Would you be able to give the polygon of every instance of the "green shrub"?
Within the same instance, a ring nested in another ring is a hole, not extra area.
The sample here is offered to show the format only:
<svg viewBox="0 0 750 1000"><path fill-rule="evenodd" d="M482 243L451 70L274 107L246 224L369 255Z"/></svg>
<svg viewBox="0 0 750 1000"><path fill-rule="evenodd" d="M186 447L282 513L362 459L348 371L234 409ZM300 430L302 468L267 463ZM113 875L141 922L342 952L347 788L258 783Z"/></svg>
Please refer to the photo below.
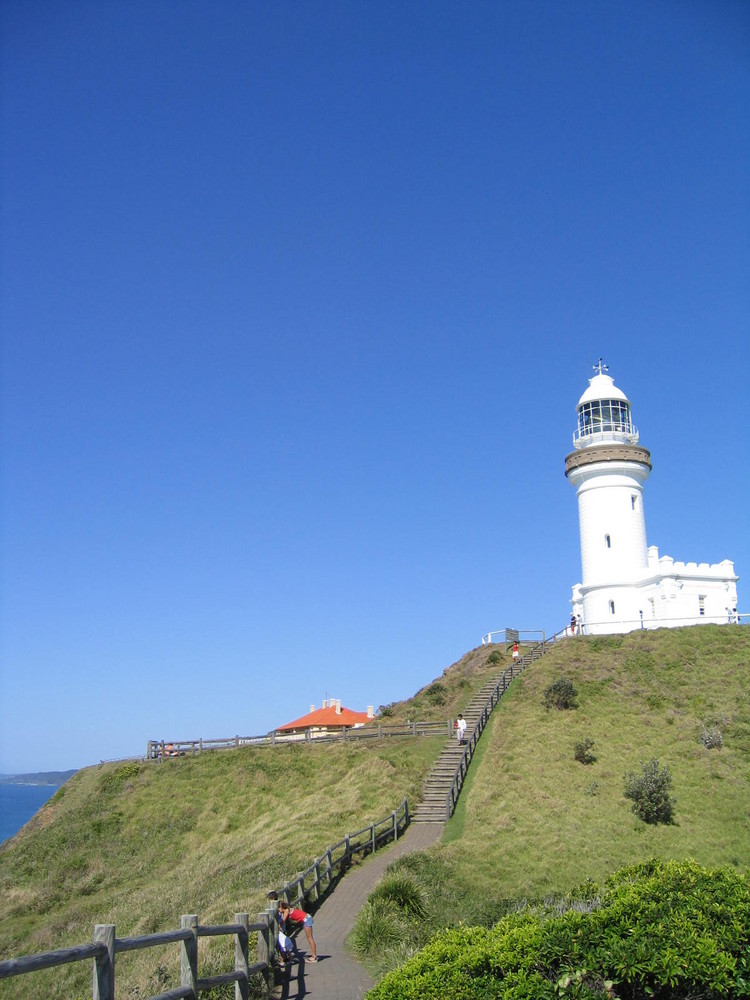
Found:
<svg viewBox="0 0 750 1000"><path fill-rule="evenodd" d="M375 956L397 945L403 936L404 926L401 912L393 900L385 898L370 899L360 911L355 920L350 940L353 951L361 957Z"/></svg>
<svg viewBox="0 0 750 1000"><path fill-rule="evenodd" d="M377 899L390 900L401 910L410 915L420 918L425 917L425 904L420 890L414 880L402 873L394 872L385 875L369 898L372 901Z"/></svg>
<svg viewBox="0 0 750 1000"><path fill-rule="evenodd" d="M591 752L595 742L591 738L586 738L576 742L574 748L574 756L576 760L585 765L590 765L596 761L596 756Z"/></svg>
<svg viewBox="0 0 750 1000"><path fill-rule="evenodd" d="M131 761L120 765L113 769L108 769L100 778L99 785L101 792L115 793L119 792L126 784L137 776L142 768L139 762Z"/></svg>
<svg viewBox="0 0 750 1000"><path fill-rule="evenodd" d="M651 824L663 823L668 824L672 822L676 800L669 795L672 779L667 767L660 769L658 760L654 759L643 764L640 775L629 771L625 776L625 797L632 800L632 811L645 822Z"/></svg>
<svg viewBox="0 0 750 1000"><path fill-rule="evenodd" d="M446 690L445 685L438 681L436 681L429 686L425 691L425 696L431 705L443 705L446 700Z"/></svg>
<svg viewBox="0 0 750 1000"><path fill-rule="evenodd" d="M493 929L466 927L444 931L367 994L369 1000L488 1000L552 1000L562 997L578 1000L661 997L665 1000L739 1000L750 997L750 879L727 868L710 871L692 862L649 862L620 870L593 894L591 885L583 890L583 907L572 897L566 912L549 916L541 909L505 916Z"/></svg>
<svg viewBox="0 0 750 1000"><path fill-rule="evenodd" d="M489 664L497 664L503 662L503 654L498 650L493 650L489 655L486 662Z"/></svg>
<svg viewBox="0 0 750 1000"><path fill-rule="evenodd" d="M577 695L577 691L573 684L569 679L560 677L556 680L545 690L544 699L544 704L547 709L553 707L562 710L576 708L578 704L576 700Z"/></svg>

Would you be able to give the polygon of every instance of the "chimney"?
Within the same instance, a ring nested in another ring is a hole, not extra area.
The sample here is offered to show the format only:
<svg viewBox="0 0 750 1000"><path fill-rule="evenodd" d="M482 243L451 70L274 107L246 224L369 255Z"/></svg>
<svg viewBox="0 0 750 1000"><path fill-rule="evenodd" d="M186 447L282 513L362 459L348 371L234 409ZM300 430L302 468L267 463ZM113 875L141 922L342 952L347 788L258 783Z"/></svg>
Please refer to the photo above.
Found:
<svg viewBox="0 0 750 1000"><path fill-rule="evenodd" d="M311 703L309 712L312 713L315 711L315 707L313 703L312 705Z"/></svg>
<svg viewBox="0 0 750 1000"><path fill-rule="evenodd" d="M367 715L368 719L373 719L374 717L374 706L370 705L368 706L367 707Z"/></svg>
<svg viewBox="0 0 750 1000"><path fill-rule="evenodd" d="M327 699L323 699L322 704L322 708L324 708L324 709L328 707L328 701Z"/></svg>
<svg viewBox="0 0 750 1000"><path fill-rule="evenodd" d="M341 714L341 701L340 699L336 699L335 706L336 714Z"/></svg>

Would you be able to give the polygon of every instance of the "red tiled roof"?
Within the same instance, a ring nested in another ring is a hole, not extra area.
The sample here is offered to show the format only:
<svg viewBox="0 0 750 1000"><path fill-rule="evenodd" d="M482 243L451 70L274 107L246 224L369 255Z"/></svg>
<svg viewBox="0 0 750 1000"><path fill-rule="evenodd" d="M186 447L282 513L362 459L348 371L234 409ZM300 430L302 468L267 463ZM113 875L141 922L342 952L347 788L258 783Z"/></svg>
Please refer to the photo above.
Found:
<svg viewBox="0 0 750 1000"><path fill-rule="evenodd" d="M276 732L287 730L304 729L315 727L334 727L353 726L371 721L366 712L358 712L342 707L339 714L334 706L318 709L282 726L277 727Z"/></svg>

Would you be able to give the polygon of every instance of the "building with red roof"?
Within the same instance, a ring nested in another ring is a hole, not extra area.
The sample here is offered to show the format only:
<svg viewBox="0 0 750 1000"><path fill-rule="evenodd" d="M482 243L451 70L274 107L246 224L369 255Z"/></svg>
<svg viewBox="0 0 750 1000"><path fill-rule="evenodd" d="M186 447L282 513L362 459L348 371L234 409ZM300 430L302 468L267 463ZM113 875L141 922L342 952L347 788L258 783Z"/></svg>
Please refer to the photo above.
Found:
<svg viewBox="0 0 750 1000"><path fill-rule="evenodd" d="M294 737L305 736L309 733L311 737L329 732L339 732L345 729L360 727L374 718L374 707L369 705L366 712L358 712L342 706L340 700L324 699L322 707L317 709L311 704L309 713L297 719L278 727L274 730L274 734Z"/></svg>

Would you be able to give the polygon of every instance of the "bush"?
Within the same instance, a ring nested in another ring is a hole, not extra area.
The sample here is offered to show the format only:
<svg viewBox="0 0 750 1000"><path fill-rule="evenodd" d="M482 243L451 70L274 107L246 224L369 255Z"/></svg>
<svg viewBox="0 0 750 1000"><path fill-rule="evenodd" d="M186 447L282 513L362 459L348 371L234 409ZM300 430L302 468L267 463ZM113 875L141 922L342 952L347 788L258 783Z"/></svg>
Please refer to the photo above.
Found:
<svg viewBox="0 0 750 1000"><path fill-rule="evenodd" d="M446 688L441 682L437 681L431 684L425 691L424 693L430 705L436 706L443 705L446 700Z"/></svg>
<svg viewBox="0 0 750 1000"><path fill-rule="evenodd" d="M486 662L489 664L495 664L503 662L503 654L498 650L493 650L489 655Z"/></svg>
<svg viewBox="0 0 750 1000"><path fill-rule="evenodd" d="M577 691L571 681L565 678L559 678L545 690L544 700L544 704L547 709L553 707L562 710L576 708L578 704L576 700L577 695Z"/></svg>
<svg viewBox="0 0 750 1000"><path fill-rule="evenodd" d="M423 918L425 914L425 906L419 887L409 876L395 872L386 874L369 897L370 901L378 899L389 900L397 905L399 909L412 916Z"/></svg>
<svg viewBox="0 0 750 1000"><path fill-rule="evenodd" d="M404 933L404 922L398 907L391 899L382 898L370 899L360 911L355 920L351 936L351 945L354 952L361 957L376 956L399 943Z"/></svg>
<svg viewBox="0 0 750 1000"><path fill-rule="evenodd" d="M594 741L588 737L575 743L574 752L575 759L585 765L590 765L596 761L596 756L591 752L594 745Z"/></svg>
<svg viewBox="0 0 750 1000"><path fill-rule="evenodd" d="M577 907L573 898L566 912L549 916L538 910L504 916L492 930L462 926L442 932L400 968L388 974L368 996L369 1000L442 1000L449 996L465 1000L550 1000L561 997L580 1000L628 997L640 1000L656 996L673 1000L750 998L750 879L727 868L707 870L692 862L650 862L620 870L592 895L592 886L582 894L586 905Z"/></svg>
<svg viewBox="0 0 750 1000"><path fill-rule="evenodd" d="M666 766L660 770L658 759L653 759L647 763L642 764L642 774L627 772L625 776L625 797L633 800L632 811L643 821L650 824L671 823L676 802L669 794L672 778Z"/></svg>
<svg viewBox="0 0 750 1000"><path fill-rule="evenodd" d="M717 725L713 725L707 729L704 724L701 731L700 742L708 749L721 749L723 746L723 736L721 731Z"/></svg>

